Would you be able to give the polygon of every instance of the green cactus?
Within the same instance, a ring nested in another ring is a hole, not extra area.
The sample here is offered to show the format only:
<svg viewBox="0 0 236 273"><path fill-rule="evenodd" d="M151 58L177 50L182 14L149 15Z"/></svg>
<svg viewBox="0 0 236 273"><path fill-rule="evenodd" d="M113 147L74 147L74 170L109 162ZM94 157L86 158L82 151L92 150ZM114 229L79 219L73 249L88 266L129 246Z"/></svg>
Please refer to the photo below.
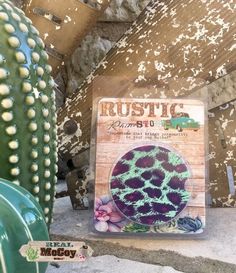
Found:
<svg viewBox="0 0 236 273"><path fill-rule="evenodd" d="M46 223L50 224L55 189L56 176L56 136L55 95L53 89L54 82L50 75L51 68L47 63L48 56L44 49L44 42L38 37L39 33L34 27L29 19L25 17L24 13L13 5L10 1L4 0L0 0L0 152L0 177L1 177L25 188L33 194L42 207L45 214Z"/></svg>
<svg viewBox="0 0 236 273"><path fill-rule="evenodd" d="M31 261L35 261L38 257L39 258L38 252L40 251L33 249L35 248L29 247L27 251L26 250L26 255L27 255L29 260Z"/></svg>
<svg viewBox="0 0 236 273"><path fill-rule="evenodd" d="M28 262L25 257L21 256L19 251L23 245L27 245L31 241L48 241L49 239L48 230L44 218L42 210L38 203L29 192L22 188L0 178L0 246L0 273L44 273L47 267L47 263L41 263L33 262L37 255L37 253L31 251L32 262Z"/></svg>

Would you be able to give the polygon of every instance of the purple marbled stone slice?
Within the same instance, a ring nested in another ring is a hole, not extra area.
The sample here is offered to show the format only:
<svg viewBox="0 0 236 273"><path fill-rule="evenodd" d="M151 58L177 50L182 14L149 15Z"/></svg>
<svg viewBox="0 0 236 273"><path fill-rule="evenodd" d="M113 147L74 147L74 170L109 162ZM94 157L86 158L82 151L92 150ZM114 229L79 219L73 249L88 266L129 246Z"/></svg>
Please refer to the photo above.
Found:
<svg viewBox="0 0 236 273"><path fill-rule="evenodd" d="M158 170L155 170L152 172L153 176L152 174L152 179L150 181L151 184L155 186L160 187L162 185L164 178L165 180L165 175L162 171Z"/></svg>
<svg viewBox="0 0 236 273"><path fill-rule="evenodd" d="M138 201L144 199L144 196L142 195L143 194L137 191L132 192L134 193L127 194L123 197L128 201L133 202Z"/></svg>
<svg viewBox="0 0 236 273"><path fill-rule="evenodd" d="M162 180L161 180L157 178L155 179L151 179L150 182L151 184L157 187L160 187L162 184Z"/></svg>
<svg viewBox="0 0 236 273"><path fill-rule="evenodd" d="M152 204L153 211L164 214L169 212L170 211L176 211L175 207L171 205L167 204L155 203L154 201Z"/></svg>
<svg viewBox="0 0 236 273"><path fill-rule="evenodd" d="M187 168L185 164L180 164L176 166L175 167L175 171L179 173L186 172L187 170Z"/></svg>
<svg viewBox="0 0 236 273"><path fill-rule="evenodd" d="M168 154L164 153L159 153L156 155L156 159L162 162L164 161L164 162L168 161Z"/></svg>
<svg viewBox="0 0 236 273"><path fill-rule="evenodd" d="M172 220L172 218L162 214L158 214L157 216L156 214L156 221L164 222L168 222L168 221Z"/></svg>
<svg viewBox="0 0 236 273"><path fill-rule="evenodd" d="M146 180L149 180L152 176L152 172L150 171L146 171L142 173L141 176L143 178Z"/></svg>
<svg viewBox="0 0 236 273"><path fill-rule="evenodd" d="M177 193L168 193L167 196L170 201L175 205L178 205L179 206L182 201L182 200L181 196Z"/></svg>
<svg viewBox="0 0 236 273"><path fill-rule="evenodd" d="M132 178L125 181L125 184L129 187L134 189L138 189L143 187L144 185L144 183L140 178L136 177L134 178Z"/></svg>
<svg viewBox="0 0 236 273"><path fill-rule="evenodd" d="M167 216L160 214L152 214L154 215L141 216L140 218L140 222L141 220L142 224L149 225L154 225L158 222L167 222L171 220L171 218Z"/></svg>
<svg viewBox="0 0 236 273"><path fill-rule="evenodd" d="M129 167L128 165L121 162L118 162L113 170L112 175L112 176L116 176L127 172L128 170L129 172Z"/></svg>
<svg viewBox="0 0 236 273"><path fill-rule="evenodd" d="M124 208L123 213L125 213L125 215L129 217L134 216L136 212L135 211L134 207L131 205L127 206L126 204L125 210Z"/></svg>
<svg viewBox="0 0 236 273"><path fill-rule="evenodd" d="M175 169L175 168L171 163L167 162L163 162L162 165L162 166L165 170L169 172L173 172Z"/></svg>
<svg viewBox="0 0 236 273"><path fill-rule="evenodd" d="M150 198L160 198L162 194L161 190L159 189L155 189L148 187L150 188L145 188L143 191L147 193Z"/></svg>
<svg viewBox="0 0 236 273"><path fill-rule="evenodd" d="M138 209L138 213L139 212L144 214L150 212L152 208L149 203L145 203L144 205L139 207Z"/></svg>
<svg viewBox="0 0 236 273"><path fill-rule="evenodd" d="M171 178L169 182L169 186L173 189L182 189L182 191L185 187L185 185L186 179L179 179L179 178L174 176L174 177Z"/></svg>
<svg viewBox="0 0 236 273"><path fill-rule="evenodd" d="M160 170L156 169L152 171L152 174L153 178L156 178L163 181L165 178L165 173Z"/></svg>
<svg viewBox="0 0 236 273"><path fill-rule="evenodd" d="M114 179L116 180L112 180L111 183L111 189L125 189L125 185L122 183L123 182L118 179Z"/></svg>
<svg viewBox="0 0 236 273"><path fill-rule="evenodd" d="M149 215L145 216L141 216L140 218L140 222L143 224L148 225L154 225L156 221L156 219L155 215L151 216L153 215Z"/></svg>
<svg viewBox="0 0 236 273"><path fill-rule="evenodd" d="M123 160L127 160L128 161L133 159L134 157L134 155L132 151L130 152L129 152L122 157Z"/></svg>
<svg viewBox="0 0 236 273"><path fill-rule="evenodd" d="M175 172L180 173L182 173L187 171L187 168L185 164L180 164L175 166L167 162L163 162L162 165L163 168L169 172L177 171Z"/></svg>
<svg viewBox="0 0 236 273"><path fill-rule="evenodd" d="M137 166L135 167L142 168L149 168L153 167L153 166L155 162L153 158L148 156L145 156L145 157L138 159L135 164Z"/></svg>
<svg viewBox="0 0 236 273"><path fill-rule="evenodd" d="M117 207L120 211L124 211L125 210L127 206L126 203L125 203L118 198L118 199L115 200L115 198L114 200ZM114 198L114 196L112 197Z"/></svg>

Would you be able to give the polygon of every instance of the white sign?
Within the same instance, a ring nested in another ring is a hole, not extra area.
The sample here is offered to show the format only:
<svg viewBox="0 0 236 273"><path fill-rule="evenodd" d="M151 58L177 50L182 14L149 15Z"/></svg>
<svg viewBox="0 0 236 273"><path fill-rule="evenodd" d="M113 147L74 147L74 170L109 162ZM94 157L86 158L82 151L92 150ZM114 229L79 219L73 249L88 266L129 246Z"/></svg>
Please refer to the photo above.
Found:
<svg viewBox="0 0 236 273"><path fill-rule="evenodd" d="M21 255L26 258L30 262L50 262L54 261L61 262L84 262L87 258L92 256L93 250L87 245L83 242L70 242L48 241L30 241L27 245L23 245L20 250Z"/></svg>

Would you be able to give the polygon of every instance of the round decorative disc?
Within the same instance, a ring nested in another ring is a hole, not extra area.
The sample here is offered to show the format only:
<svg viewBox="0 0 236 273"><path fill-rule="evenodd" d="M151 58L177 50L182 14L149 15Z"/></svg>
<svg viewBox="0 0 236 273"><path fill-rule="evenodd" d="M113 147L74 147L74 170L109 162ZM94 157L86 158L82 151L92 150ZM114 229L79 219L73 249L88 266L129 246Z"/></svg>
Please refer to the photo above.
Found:
<svg viewBox="0 0 236 273"><path fill-rule="evenodd" d="M123 215L130 220L139 224L146 225L160 225L172 220L185 208L190 198L190 193L185 188L185 182L190 176L190 172L183 158L175 152L160 146L150 145L146 145L134 149L128 152L118 160L112 171L110 182L110 188L112 197L116 206Z"/></svg>

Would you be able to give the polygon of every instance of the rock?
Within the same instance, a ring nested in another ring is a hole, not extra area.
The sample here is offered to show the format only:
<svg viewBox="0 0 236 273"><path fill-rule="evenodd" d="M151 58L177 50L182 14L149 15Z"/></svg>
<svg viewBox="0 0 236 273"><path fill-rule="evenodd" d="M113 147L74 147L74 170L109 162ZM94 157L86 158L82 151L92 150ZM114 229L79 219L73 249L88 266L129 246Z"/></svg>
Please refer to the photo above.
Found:
<svg viewBox="0 0 236 273"><path fill-rule="evenodd" d="M208 104L208 109L211 109L221 105L230 101L236 99L236 71L233 71L233 72L218 80L190 95L189 97L196 98L201 98L205 100Z"/></svg>
<svg viewBox="0 0 236 273"><path fill-rule="evenodd" d="M105 56L107 52L111 49L115 42L119 40L122 35L127 29L130 25L130 23L102 23L100 22L86 37L81 44L77 49L72 56L71 61L67 65L67 72L68 80L66 90L66 94L68 95L72 93L82 84L84 80Z"/></svg>
<svg viewBox="0 0 236 273"><path fill-rule="evenodd" d="M134 21L141 12L146 6L149 2L149 0L113 0L110 5L105 12L100 21L113 21L130 22Z"/></svg>
<svg viewBox="0 0 236 273"><path fill-rule="evenodd" d="M131 23L130 22L126 23L125 22L123 23L117 22L119 23L111 22L98 22L96 26L92 31L93 36L94 35L96 34L100 36L101 38L106 39L112 42L117 42L120 38L131 25Z"/></svg>
<svg viewBox="0 0 236 273"><path fill-rule="evenodd" d="M67 86L67 92L66 90L67 95L73 93L76 89L83 81L86 76L93 70L95 69L97 65L111 48L113 44L113 42L103 38L96 34L91 34L86 37L82 43L74 53L70 62L67 67L68 71L68 76L69 80Z"/></svg>
<svg viewBox="0 0 236 273"><path fill-rule="evenodd" d="M141 0L137 1L133 0L115 0L111 2L109 7L105 12L97 26L84 40L78 48L74 53L70 61L67 65L68 81L66 91L66 96L72 94L82 84L84 80L96 67L113 45L122 35L127 29L130 25L125 22L131 22L135 20L140 13L145 7L149 1L147 0ZM87 4L94 6L94 0L83 1ZM125 23L120 24L112 23L114 21L123 22ZM104 21L109 21L109 23L101 23Z"/></svg>
<svg viewBox="0 0 236 273"><path fill-rule="evenodd" d="M75 73L81 73L82 76L88 74L91 70L95 68L97 63L103 58L110 49L112 47L113 43L107 39L101 37L95 34L96 35L88 35L85 39L81 45L75 52L72 57L72 61Z"/></svg>
<svg viewBox="0 0 236 273"><path fill-rule="evenodd" d="M219 80L212 84L208 86L210 95L209 98L209 108L212 108L220 105L231 100L236 99L236 70L228 75Z"/></svg>

